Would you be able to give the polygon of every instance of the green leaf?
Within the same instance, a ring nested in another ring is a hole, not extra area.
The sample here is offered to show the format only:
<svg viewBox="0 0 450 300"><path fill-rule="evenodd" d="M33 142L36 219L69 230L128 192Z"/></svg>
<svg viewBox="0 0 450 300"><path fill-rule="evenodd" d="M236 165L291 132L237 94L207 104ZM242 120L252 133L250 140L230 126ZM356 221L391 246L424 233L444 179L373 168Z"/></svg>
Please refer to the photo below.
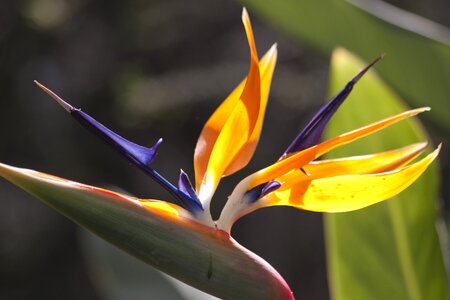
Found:
<svg viewBox="0 0 450 300"><path fill-rule="evenodd" d="M450 299L450 292L441 249L436 230L437 212L436 203L438 187L438 177L436 165L429 168L418 181L395 198L356 212L336 214L327 214L325 219L327 248L331 294L333 299L407 299L411 300ZM372 70L356 85L352 93L330 122L326 134L328 138L408 109L399 98ZM386 129L381 132L333 151L334 157L364 154L401 147L411 143L427 140L427 136L416 117ZM329 94L335 94L359 70L366 65L344 49L336 49L332 55ZM387 60L382 64L391 64Z"/></svg>
<svg viewBox="0 0 450 300"><path fill-rule="evenodd" d="M199 289L223 299L293 299L289 288L279 274L265 261L238 244L225 232L199 224L188 219L169 214L155 208L145 209L130 198L116 193L77 183L34 171L0 164L0 175L38 198L67 217L125 251L166 273Z"/></svg>
<svg viewBox="0 0 450 300"><path fill-rule="evenodd" d="M78 235L86 267L92 283L101 299L110 300L117 300L130 299L134 300L163 299L167 300L171 299L184 300L194 299L201 300L216 300L219 299L189 286L149 266L124 252L86 230L80 228Z"/></svg>
<svg viewBox="0 0 450 300"><path fill-rule="evenodd" d="M291 36L320 50L328 56L335 47L342 46L370 61L381 53L387 53L390 63L382 64L378 67L380 73L412 106L432 106L434 110L432 121L449 130L450 126L449 94L450 70L450 32L448 28L442 26L392 7L381 7L382 12L377 16L388 16L382 19L366 12L342 0L243 0L244 4L250 7L250 12L255 11ZM363 5L374 1L353 0L353 2ZM406 25L401 28L397 25Z"/></svg>

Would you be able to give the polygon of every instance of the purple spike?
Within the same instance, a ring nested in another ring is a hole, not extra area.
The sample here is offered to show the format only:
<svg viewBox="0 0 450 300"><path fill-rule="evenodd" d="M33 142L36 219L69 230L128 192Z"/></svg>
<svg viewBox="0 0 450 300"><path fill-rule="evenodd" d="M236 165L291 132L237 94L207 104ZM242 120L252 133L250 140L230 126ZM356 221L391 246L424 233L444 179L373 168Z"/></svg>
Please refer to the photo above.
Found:
<svg viewBox="0 0 450 300"><path fill-rule="evenodd" d="M153 154L150 158L149 156L149 160L147 164L149 165L154 161L157 156L158 155L157 150L163 141L162 137L161 139L160 137L157 142L150 148L150 151L154 153Z"/></svg>
<svg viewBox="0 0 450 300"><path fill-rule="evenodd" d="M323 132L328 122L339 107L348 96L357 82L371 67L384 57L384 53L376 59L362 70L350 80L342 90L323 106L322 106L305 127L297 136L282 155L280 159L282 159L291 154L305 149L317 144L320 140Z"/></svg>
<svg viewBox="0 0 450 300"><path fill-rule="evenodd" d="M157 154L156 150L162 142L161 137L151 149L134 143L122 137L110 130L87 114L78 109L74 109L69 112L76 120L100 137L127 158L139 164L147 166L154 160Z"/></svg>
<svg viewBox="0 0 450 300"><path fill-rule="evenodd" d="M53 92L35 80L36 84L48 94L80 123L92 132L98 136L110 145L116 150L137 166L143 171L150 176L176 198L180 201L184 208L192 212L198 211L198 206L195 199L185 192L178 189L153 169L149 167L157 155L157 149L162 142L162 138L158 140L153 147L149 148L136 144L126 139L115 133L103 125L87 114L78 109L75 108L63 100Z"/></svg>
<svg viewBox="0 0 450 300"><path fill-rule="evenodd" d="M271 180L263 187L261 193L261 197L262 197L276 190L280 187L281 187L281 183L277 181L273 180Z"/></svg>
<svg viewBox="0 0 450 300"><path fill-rule="evenodd" d="M134 143L118 135L103 125L87 114L69 104L53 92L35 80L34 82L55 100L61 106L83 125L100 137L126 157L136 163L144 165L149 165L155 158L157 154L156 151L158 147L162 142L161 137L151 149Z"/></svg>
<svg viewBox="0 0 450 300"><path fill-rule="evenodd" d="M182 192L189 198L192 209L191 211L199 209L203 211L204 210L202 205L191 183L187 174L182 170L180 170L180 174L178 182L178 187L181 192Z"/></svg>
<svg viewBox="0 0 450 300"><path fill-rule="evenodd" d="M244 196L247 202L253 203L257 201L257 200L274 191L281 187L281 183L277 181L273 180L270 181L259 185L246 192Z"/></svg>

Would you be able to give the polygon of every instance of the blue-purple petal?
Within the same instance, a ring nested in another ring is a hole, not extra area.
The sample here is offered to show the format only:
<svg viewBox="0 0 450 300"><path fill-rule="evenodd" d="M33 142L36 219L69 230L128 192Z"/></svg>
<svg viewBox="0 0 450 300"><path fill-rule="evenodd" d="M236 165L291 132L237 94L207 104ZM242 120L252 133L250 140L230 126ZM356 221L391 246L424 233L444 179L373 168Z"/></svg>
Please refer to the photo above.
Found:
<svg viewBox="0 0 450 300"><path fill-rule="evenodd" d="M203 210L203 208L195 193L193 195L189 189L190 184L189 179L182 176L182 183L183 190L177 188L149 166L149 165L155 158L157 154L157 149L162 142L161 138L157 141L153 147L149 148L136 144L118 135L103 125L87 114L78 109L71 109L70 114L85 127L101 138L137 166L168 191L177 199L178 199L184 208L193 213Z"/></svg>
<svg viewBox="0 0 450 300"><path fill-rule="evenodd" d="M158 183L173 196L180 201L182 206L193 213L204 209L194 192L195 198L188 189L188 185L183 186L183 191L173 185L161 175L149 166L154 160L157 155L157 149L162 142L161 138L150 148L136 144L120 136L109 129L81 110L75 108L39 82L35 81L36 84L48 94L63 108L68 112L80 123L85 127L98 136L133 163ZM190 184L188 177L187 180Z"/></svg>
<svg viewBox="0 0 450 300"><path fill-rule="evenodd" d="M262 197L276 190L280 187L281 187L281 183L277 181L273 180L271 180L263 187L261 193L261 197Z"/></svg>
<svg viewBox="0 0 450 300"><path fill-rule="evenodd" d="M259 185L246 192L244 197L247 202L253 203L257 201L257 200L274 191L281 187L281 183L275 180L271 180L271 181Z"/></svg>
<svg viewBox="0 0 450 300"><path fill-rule="evenodd" d="M319 143L323 132L326 126L333 115L348 96L357 82L373 65L383 58L383 54L367 66L351 79L342 90L323 106L322 106L305 127L297 136L282 155L281 159L287 156L315 145Z"/></svg>
<svg viewBox="0 0 450 300"><path fill-rule="evenodd" d="M134 162L147 166L153 161L157 154L156 150L163 140L159 139L151 149L134 143L126 139L115 133L84 112L78 109L72 109L70 112L73 117L82 124L113 147L123 155Z"/></svg>
<svg viewBox="0 0 450 300"><path fill-rule="evenodd" d="M202 210L203 211L204 210L202 205L195 191L187 174L182 170L180 170L180 174L178 182L178 186L179 190L180 191L185 194L187 199L189 203L185 204L191 207L190 211Z"/></svg>

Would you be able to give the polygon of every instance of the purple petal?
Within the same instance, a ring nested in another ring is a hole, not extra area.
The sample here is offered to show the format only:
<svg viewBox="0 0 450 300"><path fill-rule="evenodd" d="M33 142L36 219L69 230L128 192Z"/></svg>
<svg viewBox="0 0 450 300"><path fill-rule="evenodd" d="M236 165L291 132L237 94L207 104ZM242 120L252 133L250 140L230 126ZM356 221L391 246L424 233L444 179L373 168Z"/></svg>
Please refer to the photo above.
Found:
<svg viewBox="0 0 450 300"><path fill-rule="evenodd" d="M154 160L157 154L156 150L163 140L159 139L151 149L134 143L120 136L109 129L84 112L78 109L74 109L69 112L75 119L109 144L127 158L137 163L147 166Z"/></svg>
<svg viewBox="0 0 450 300"><path fill-rule="evenodd" d="M280 159L281 159L293 153L303 150L319 143L323 132L328 122L339 107L348 96L357 82L373 65L383 58L384 55L381 55L352 78L342 90L323 106L322 106L305 127L298 135L285 151Z"/></svg>
<svg viewBox="0 0 450 300"><path fill-rule="evenodd" d="M253 203L264 196L276 190L280 187L281 187L281 183L277 181L273 180L269 181L269 182L261 184L246 192L244 198L245 196L246 201Z"/></svg>
<svg viewBox="0 0 450 300"><path fill-rule="evenodd" d="M40 87L68 112L80 123L85 127L98 136L133 163L158 183L177 199L179 200L184 208L195 213L199 208L198 204L196 202L198 198L193 198L187 193L178 189L161 175L151 168L149 166L153 161L157 155L157 149L162 142L161 138L150 148L136 144L126 139L115 133L103 125L87 114L78 109L75 108L65 101L63 100L53 92L41 84L35 81L36 84ZM200 208L203 209L201 205L200 203Z"/></svg>
<svg viewBox="0 0 450 300"><path fill-rule="evenodd" d="M162 142L161 137L152 148L144 147L129 141L115 133L85 113L78 109L72 109L70 112L72 116L84 126L100 137L141 169L159 183L174 196L180 201L183 207L193 213L203 210L203 208L195 193L190 191L189 187L193 190L188 178L187 175L180 177L181 184L179 190L158 173L149 167L149 165L155 158L157 154L156 150Z"/></svg>
<svg viewBox="0 0 450 300"><path fill-rule="evenodd" d="M178 186L179 190L185 194L188 198L189 202L187 205L191 206L191 211L197 210L199 209L204 210L202 205L191 183L187 174L182 170L180 170L180 174L178 182Z"/></svg>
<svg viewBox="0 0 450 300"><path fill-rule="evenodd" d="M273 180L271 181L269 181L262 189L261 193L261 197L262 197L278 189L281 185L281 183L277 181Z"/></svg>

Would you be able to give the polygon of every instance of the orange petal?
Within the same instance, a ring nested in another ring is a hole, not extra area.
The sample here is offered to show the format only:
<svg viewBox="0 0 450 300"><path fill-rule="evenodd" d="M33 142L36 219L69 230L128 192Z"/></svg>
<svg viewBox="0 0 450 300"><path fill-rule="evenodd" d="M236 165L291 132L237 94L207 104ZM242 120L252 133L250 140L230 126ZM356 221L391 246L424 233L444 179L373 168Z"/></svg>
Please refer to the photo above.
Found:
<svg viewBox="0 0 450 300"><path fill-rule="evenodd" d="M361 174L371 174L385 172L393 170L403 166L418 156L426 147L428 143L417 143L401 148L389 151L374 154L326 160L318 161L314 161L304 166L303 170L296 169L275 180L282 182L285 187L300 181L317 179L318 178L331 177L340 175Z"/></svg>
<svg viewBox="0 0 450 300"><path fill-rule="evenodd" d="M238 154L225 171L224 176L230 175L238 171L247 165L253 155L260 137L264 119L265 112L269 95L272 78L276 63L277 53L276 45L273 45L260 61L259 65L261 76L261 93L259 111L257 120L250 137L246 144L241 148Z"/></svg>
<svg viewBox="0 0 450 300"><path fill-rule="evenodd" d="M377 203L395 196L412 184L427 168L436 157L440 150L440 145L436 150L418 162L403 168L396 170L377 174L353 175L341 175L337 176L303 181L298 184L287 189L280 189L267 196L268 205L286 205L295 207L300 209L321 212L343 212L355 210Z"/></svg>
<svg viewBox="0 0 450 300"><path fill-rule="evenodd" d="M151 211L159 211L167 215L175 216L177 217L181 215L186 215L186 214L181 207L175 204L163 201L157 200L155 200L139 199L139 201L142 205L142 206Z"/></svg>
<svg viewBox="0 0 450 300"><path fill-rule="evenodd" d="M313 160L337 147L341 146L348 143L376 132L397 122L404 119L429 110L429 107L425 107L407 111L371 124L346 133L294 154L282 160L278 161L270 166L252 175L253 179L249 188L252 188L258 185L280 177L294 169L301 168Z"/></svg>
<svg viewBox="0 0 450 300"><path fill-rule="evenodd" d="M202 183L210 190L207 194L213 191L222 177L237 171L246 165L250 159L254 151L260 135L265 110L277 53L275 46L270 49L258 64L256 48L249 18L245 10L242 17L246 31L251 54L251 61L248 76L225 100L213 114L205 125L197 143L194 156L194 163L196 178L196 187L198 192Z"/></svg>

